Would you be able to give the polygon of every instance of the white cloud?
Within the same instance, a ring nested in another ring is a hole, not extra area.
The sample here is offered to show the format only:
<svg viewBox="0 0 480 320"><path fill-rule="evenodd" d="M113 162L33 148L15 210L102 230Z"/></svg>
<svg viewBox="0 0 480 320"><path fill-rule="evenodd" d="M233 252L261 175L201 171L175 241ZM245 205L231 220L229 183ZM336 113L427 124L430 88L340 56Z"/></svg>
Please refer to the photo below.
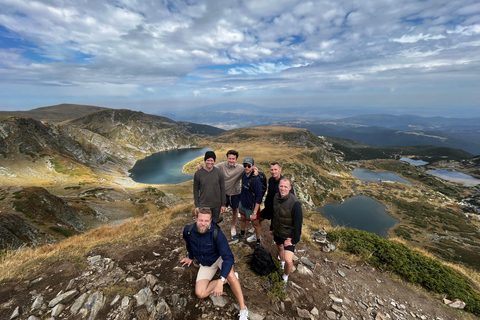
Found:
<svg viewBox="0 0 480 320"><path fill-rule="evenodd" d="M418 90L428 85L424 78L434 78L440 89L452 76L459 84L449 81L452 90L463 91L465 82L480 80L475 74L480 65L480 6L476 0L426 2L411 0L374 1L332 0L318 1L296 0L277 0L232 2L220 0L177 1L173 2L124 0L106 0L26 1L3 0L0 12L0 40L3 44L0 54L0 91L17 83L27 84L31 91L17 90L30 99L49 94L63 100L72 90L72 95L86 94L106 99L110 96L127 96L133 99L143 94L164 98L225 95L239 97L286 94L311 95L325 91L342 93L351 90L370 92L388 87L397 93L407 89ZM449 77L438 77L439 72L449 73ZM41 91L47 84L52 90ZM55 93L55 86L62 92Z"/></svg>

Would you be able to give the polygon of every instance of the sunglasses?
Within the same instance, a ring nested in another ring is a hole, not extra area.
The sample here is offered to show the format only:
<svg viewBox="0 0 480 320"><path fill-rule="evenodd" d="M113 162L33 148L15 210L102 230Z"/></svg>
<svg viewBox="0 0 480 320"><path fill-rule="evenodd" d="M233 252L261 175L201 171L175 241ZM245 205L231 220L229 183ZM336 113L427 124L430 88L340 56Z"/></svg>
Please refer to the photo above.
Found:
<svg viewBox="0 0 480 320"><path fill-rule="evenodd" d="M244 168L248 168L246 167L251 168L251 165L249 164L244 163L244 165L243 163Z"/></svg>

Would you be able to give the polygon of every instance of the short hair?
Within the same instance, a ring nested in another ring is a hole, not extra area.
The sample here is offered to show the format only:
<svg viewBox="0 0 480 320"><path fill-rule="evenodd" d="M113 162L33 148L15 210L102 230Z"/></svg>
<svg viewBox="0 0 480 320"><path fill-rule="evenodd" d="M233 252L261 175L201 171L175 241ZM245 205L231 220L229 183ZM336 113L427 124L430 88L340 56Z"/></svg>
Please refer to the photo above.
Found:
<svg viewBox="0 0 480 320"><path fill-rule="evenodd" d="M274 161L270 163L270 166L277 165L278 165L281 169L282 167L279 162L275 161Z"/></svg>
<svg viewBox="0 0 480 320"><path fill-rule="evenodd" d="M283 180L288 181L290 185L291 186L292 186L292 182L291 179L290 179L287 177L282 176L282 179L281 177L280 182Z"/></svg>
<svg viewBox="0 0 480 320"><path fill-rule="evenodd" d="M239 156L239 153L235 150L232 149L232 150L227 151L226 155L227 157L227 159L230 154L236 156L237 160Z"/></svg>
<svg viewBox="0 0 480 320"><path fill-rule="evenodd" d="M210 208L206 207L201 207L203 208L200 208L198 213L201 214L199 213L203 214L207 214L212 215L212 212Z"/></svg>

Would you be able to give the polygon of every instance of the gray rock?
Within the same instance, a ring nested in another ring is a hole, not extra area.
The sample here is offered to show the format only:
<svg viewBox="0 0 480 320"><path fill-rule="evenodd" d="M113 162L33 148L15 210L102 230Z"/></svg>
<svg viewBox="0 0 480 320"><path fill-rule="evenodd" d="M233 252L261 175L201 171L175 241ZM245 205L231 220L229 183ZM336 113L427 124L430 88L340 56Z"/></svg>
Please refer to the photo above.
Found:
<svg viewBox="0 0 480 320"><path fill-rule="evenodd" d="M343 302L344 301L340 298L339 298L332 294L329 295L329 296L331 300L335 303L342 304Z"/></svg>
<svg viewBox="0 0 480 320"><path fill-rule="evenodd" d="M309 259L305 257L301 257L300 260L303 264L311 268L314 268L315 266L315 264L309 260Z"/></svg>
<svg viewBox="0 0 480 320"><path fill-rule="evenodd" d="M121 296L120 295L116 295L115 297L110 304L110 306L112 306L118 302Z"/></svg>
<svg viewBox="0 0 480 320"><path fill-rule="evenodd" d="M300 274L305 275L313 276L313 272L308 268L303 265L299 264L297 270Z"/></svg>
<svg viewBox="0 0 480 320"><path fill-rule="evenodd" d="M103 296L103 292L99 291L97 291L90 295L80 310L79 315L81 313L82 317L86 317L89 313L90 315L88 319L89 320L94 320L96 317L99 311L103 306L105 301L105 297Z"/></svg>
<svg viewBox="0 0 480 320"><path fill-rule="evenodd" d="M48 307L52 308L53 307L60 303L66 303L72 300L78 293L79 292L75 289L61 294L49 302Z"/></svg>
<svg viewBox="0 0 480 320"><path fill-rule="evenodd" d="M130 298L127 296L125 296L122 300L121 304L121 308L124 309L128 307L130 302Z"/></svg>
<svg viewBox="0 0 480 320"><path fill-rule="evenodd" d="M31 311L33 311L37 310L41 308L44 302L44 299L42 295L38 295L40 296L37 296L33 303L31 307Z"/></svg>
<svg viewBox="0 0 480 320"><path fill-rule="evenodd" d="M332 311L327 310L326 312L325 310L325 313L328 319L332 320L336 320L337 318L336 313Z"/></svg>
<svg viewBox="0 0 480 320"><path fill-rule="evenodd" d="M209 296L213 304L218 307L223 307L227 304L227 300L222 296L216 297L215 298L213 294L212 294Z"/></svg>
<svg viewBox="0 0 480 320"><path fill-rule="evenodd" d="M315 306L310 312L312 315L317 317L319 316L319 312L317 308Z"/></svg>
<svg viewBox="0 0 480 320"><path fill-rule="evenodd" d="M166 320L171 319L171 312L170 308L164 299L160 299L154 309L149 318L149 320Z"/></svg>
<svg viewBox="0 0 480 320"><path fill-rule="evenodd" d="M101 259L101 256L100 255L96 255L96 256L89 257L88 256L87 261L91 263L89 264L93 264L97 262Z"/></svg>
<svg viewBox="0 0 480 320"><path fill-rule="evenodd" d="M17 306L11 316L10 319L14 319L18 317L19 315L20 317L20 308L21 307Z"/></svg>
<svg viewBox="0 0 480 320"><path fill-rule="evenodd" d="M337 271L337 272L341 277L345 277L346 276L345 273L340 270Z"/></svg>
<svg viewBox="0 0 480 320"><path fill-rule="evenodd" d="M76 299L76 300L73 304L70 309L70 313L73 315L75 315L78 313L84 302L87 297L87 293L83 293L80 297Z"/></svg>
<svg viewBox="0 0 480 320"><path fill-rule="evenodd" d="M159 281L159 279L155 276L151 274L147 274L145 278L146 278L147 284L151 287L149 288L153 288Z"/></svg>
<svg viewBox="0 0 480 320"><path fill-rule="evenodd" d="M305 318L310 319L311 317L310 312L308 310L302 309L301 309L297 307L297 315L302 318Z"/></svg>
<svg viewBox="0 0 480 320"><path fill-rule="evenodd" d="M144 305L147 309L148 313L154 312L153 311L155 307L153 294L150 288L147 287L142 289L135 295L133 296L136 298L137 302L137 306L141 306Z"/></svg>
<svg viewBox="0 0 480 320"><path fill-rule="evenodd" d="M36 317L32 315L33 316L31 316L26 320L38 320L40 319Z"/></svg>
<svg viewBox="0 0 480 320"><path fill-rule="evenodd" d="M52 309L51 314L54 318L55 317L61 314L65 308L65 305L60 303L58 304Z"/></svg>
<svg viewBox="0 0 480 320"><path fill-rule="evenodd" d="M342 307L336 304L334 304L330 307L332 307L332 309L339 313L342 313Z"/></svg>

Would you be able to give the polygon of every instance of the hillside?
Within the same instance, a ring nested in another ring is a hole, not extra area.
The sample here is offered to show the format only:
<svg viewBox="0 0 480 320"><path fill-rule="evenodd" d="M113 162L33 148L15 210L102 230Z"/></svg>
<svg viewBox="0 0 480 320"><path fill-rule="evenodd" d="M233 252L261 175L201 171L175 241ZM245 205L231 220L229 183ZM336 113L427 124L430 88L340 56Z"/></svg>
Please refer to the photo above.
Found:
<svg viewBox="0 0 480 320"><path fill-rule="evenodd" d="M10 116L22 118L32 118L40 121L52 123L58 123L80 117L90 113L102 110L107 110L108 108L87 105L67 104L60 104L52 106L42 107L26 111L0 111L0 117L5 116Z"/></svg>
<svg viewBox="0 0 480 320"><path fill-rule="evenodd" d="M311 235L329 223L314 210L327 202L340 202L360 194L365 194L387 205L389 213L402 221L390 231L391 237L398 237L411 248L432 254L455 264L469 281L478 285L477 257L480 239L476 222L463 213L459 202L472 191L431 178L421 170L396 160L382 161L378 160L349 162L343 160L344 154L327 139L320 138L308 130L288 127L256 127L231 130L215 136L193 136L171 119L125 110L103 110L58 125L46 124L30 119L9 118L3 121L0 132L5 146L0 171L0 216L17 215L36 228L34 218L48 211L52 203L65 206L52 211L82 210L77 217L86 223L86 229L97 228L91 231L81 230L79 235L61 234L52 230L57 239L69 237L54 245L16 251L4 251L0 269L1 292L0 315L10 317L18 305L22 317L55 312L49 308L30 311L32 302L40 297L48 304L60 290L76 290L74 299L61 304L69 308L57 312L66 318L73 307L72 303L81 297L97 297L101 307L97 319L131 318L146 319L157 306L174 318L230 318L237 313L229 303L225 308L194 298L191 283L195 271L178 268L177 263L184 251L179 232L184 224L191 222L192 183L188 182L176 185L144 185L133 182L126 172L128 165L152 152L192 145L211 148L217 153L217 161L226 161L225 152L233 148L239 151L240 158L253 157L258 167L269 176L269 164L273 159L283 164L283 174L291 178L296 192L304 207L304 222L302 244L297 253L298 258L304 257L314 262L308 273L301 262L296 262L297 272L293 280L298 286L289 288L286 299L277 300L274 292L267 306L262 303L269 294L268 283L248 271L248 255L252 249L247 243L232 243L247 296L258 319L276 319L280 313L289 318L296 317L305 310L314 318L322 319L328 310L347 317L393 316L459 319L474 316L442 306L440 296L427 294L421 289L407 285L391 274L373 267L363 260L341 252L326 253L313 242ZM350 174L355 167L393 172L410 181L413 185L366 183L357 180ZM133 296L143 289L155 292L152 304L143 305ZM44 222L43 232L62 222L50 218ZM194 173L198 159L185 165L184 172ZM334 303L329 294L343 298L342 303ZM28 216L34 208L40 211L33 218ZM146 280L154 283L148 290ZM313 307L322 313L316 317ZM121 300L111 303L118 294ZM61 144L72 145L71 151ZM267 239L264 245L272 249ZM26 233L35 230L26 227ZM125 300L124 309L119 303Z"/></svg>

